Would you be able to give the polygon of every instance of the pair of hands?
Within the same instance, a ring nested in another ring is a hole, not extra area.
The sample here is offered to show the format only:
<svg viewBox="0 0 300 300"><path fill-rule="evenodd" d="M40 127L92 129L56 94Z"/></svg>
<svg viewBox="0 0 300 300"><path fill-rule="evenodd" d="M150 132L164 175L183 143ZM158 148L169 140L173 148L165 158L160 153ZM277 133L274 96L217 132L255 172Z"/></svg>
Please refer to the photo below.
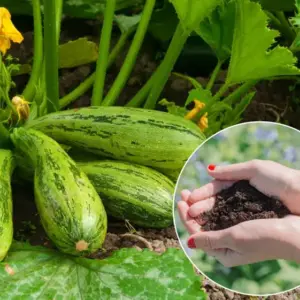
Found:
<svg viewBox="0 0 300 300"><path fill-rule="evenodd" d="M192 192L185 190L181 193L182 201L178 201L178 210L180 217L186 228L191 235L188 241L189 248L197 248L201 249L211 256L213 256L226 267L231 267L276 259L283 259L295 261L300 263L300 171L288 168L275 162L269 161L254 160L248 162L235 164L228 166L220 166L209 168L207 173L215 179L212 182ZM286 206L292 214L282 219L269 219L253 220L244 222L224 230L204 232L194 218L201 216L202 212L210 210L213 206L215 201L215 195L223 189L228 188L238 180L248 180L251 185L266 195L279 198Z"/></svg>

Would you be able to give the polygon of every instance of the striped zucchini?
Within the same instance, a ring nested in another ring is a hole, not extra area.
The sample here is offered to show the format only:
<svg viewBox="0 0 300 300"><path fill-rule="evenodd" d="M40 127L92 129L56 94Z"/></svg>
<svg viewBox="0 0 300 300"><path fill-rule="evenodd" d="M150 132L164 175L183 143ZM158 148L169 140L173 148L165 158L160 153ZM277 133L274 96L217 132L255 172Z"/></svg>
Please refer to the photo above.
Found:
<svg viewBox="0 0 300 300"><path fill-rule="evenodd" d="M113 161L99 161L87 163L77 163L81 170L87 174L103 201L106 210L108 214L116 218L129 221L134 224L144 227L157 228L164 228L172 225L172 206L173 202L172 198L174 191L174 185L172 181L160 173L147 167L133 164L127 162Z"/></svg>
<svg viewBox="0 0 300 300"><path fill-rule="evenodd" d="M13 158L12 151L0 149L0 262L4 259L11 245L13 237L13 219L12 212L13 208L12 201L11 178L12 173L15 165Z"/></svg>
<svg viewBox="0 0 300 300"><path fill-rule="evenodd" d="M101 200L95 189L84 172L79 169L76 164L66 153L59 144L42 133L31 129L18 128L13 131L11 138L16 148L27 155L34 167L34 188L36 205L44 228L49 237L62 252L74 255L79 255L93 252L100 248L105 238L107 229L107 216Z"/></svg>
<svg viewBox="0 0 300 300"><path fill-rule="evenodd" d="M162 228L169 226L172 222L172 195L174 191L174 183L162 174L150 168L126 162L104 160L102 161L82 162L77 162L77 166L87 175L102 199L104 205L107 213L116 218L124 220L128 220L133 224L145 227ZM18 161L20 168L20 174L24 180L31 180L33 177L33 171L29 164L18 154Z"/></svg>
<svg viewBox="0 0 300 300"><path fill-rule="evenodd" d="M43 132L59 142L76 147L101 156L118 160L131 162L156 168L177 170L182 168L185 162L196 148L204 141L205 137L197 126L192 122L168 113L157 111L126 107L89 107L58 112L50 114L29 122L26 126Z"/></svg>

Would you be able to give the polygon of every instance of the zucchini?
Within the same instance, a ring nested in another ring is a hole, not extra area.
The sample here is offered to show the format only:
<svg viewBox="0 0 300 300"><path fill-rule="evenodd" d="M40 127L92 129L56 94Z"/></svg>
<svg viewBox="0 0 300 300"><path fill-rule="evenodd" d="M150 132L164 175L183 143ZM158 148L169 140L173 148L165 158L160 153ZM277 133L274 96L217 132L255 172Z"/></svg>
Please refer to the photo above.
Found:
<svg viewBox="0 0 300 300"><path fill-rule="evenodd" d="M147 167L133 164L127 162L113 161L98 161L89 163L83 162L77 164L82 171L86 173L103 201L107 214L119 219L131 221L129 222L143 227L158 228L164 228L172 225L172 211L174 187L174 183L165 176L158 172Z"/></svg>
<svg viewBox="0 0 300 300"><path fill-rule="evenodd" d="M105 210L101 200L98 194L86 175L78 168L76 164L67 154L58 143L53 140L42 133L31 129L18 128L13 131L11 138L16 148L27 155L34 167L34 186L35 200L42 224L46 232L49 237L57 247L62 252L74 255L80 255L93 252L100 248L105 238L107 229L107 218Z"/></svg>
<svg viewBox="0 0 300 300"><path fill-rule="evenodd" d="M6 150L0 149L0 262L4 259L11 245L13 237L13 218L12 214L13 208L12 200L11 177L13 170L15 165L12 152L10 150Z"/></svg>
<svg viewBox="0 0 300 300"><path fill-rule="evenodd" d="M94 153L104 157L122 161L126 161L161 169L176 170L181 169L186 161L192 153L205 139L205 137L196 124L181 117L167 113L158 111L126 107L89 107L87 108L75 109L53 113L28 122L26 127L39 130L61 143L83 149L88 152Z"/></svg>
<svg viewBox="0 0 300 300"><path fill-rule="evenodd" d="M167 227L172 224L172 197L175 189L174 184L170 179L157 171L147 167L125 162L104 160L102 161L95 161L89 162L85 161L77 162L77 166L86 174L100 196L108 214L118 219L127 220L134 224L144 227L157 228L162 228ZM33 176L33 169L19 153L17 159L19 167L20 181L28 180L32 180Z"/></svg>

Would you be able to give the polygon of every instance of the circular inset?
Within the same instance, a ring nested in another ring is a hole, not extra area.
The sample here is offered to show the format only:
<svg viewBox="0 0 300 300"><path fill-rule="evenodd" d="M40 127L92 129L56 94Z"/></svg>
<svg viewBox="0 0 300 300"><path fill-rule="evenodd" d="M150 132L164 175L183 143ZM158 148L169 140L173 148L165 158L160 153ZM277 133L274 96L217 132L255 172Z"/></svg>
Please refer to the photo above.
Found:
<svg viewBox="0 0 300 300"><path fill-rule="evenodd" d="M219 285L238 293L263 296L280 293L293 289L300 285L300 138L300 132L282 124L266 122L251 122L241 124L225 129L206 140L191 156L184 167L177 182L174 203L174 222L179 240L187 256L200 272Z"/></svg>

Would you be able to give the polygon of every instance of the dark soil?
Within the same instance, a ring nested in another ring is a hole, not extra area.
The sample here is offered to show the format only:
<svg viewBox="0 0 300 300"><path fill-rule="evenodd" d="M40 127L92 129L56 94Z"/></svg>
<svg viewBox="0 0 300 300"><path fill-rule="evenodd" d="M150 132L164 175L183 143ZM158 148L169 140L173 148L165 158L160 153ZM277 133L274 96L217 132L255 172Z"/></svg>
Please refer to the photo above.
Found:
<svg viewBox="0 0 300 300"><path fill-rule="evenodd" d="M241 180L243 181L239 181L229 188L222 191L216 195L216 201L212 210L203 214L202 219L206 224L201 228L206 231L215 230L222 230L246 221L260 219L281 218L291 213L290 212L281 201L267 196L259 191L249 183L249 181Z"/></svg>

